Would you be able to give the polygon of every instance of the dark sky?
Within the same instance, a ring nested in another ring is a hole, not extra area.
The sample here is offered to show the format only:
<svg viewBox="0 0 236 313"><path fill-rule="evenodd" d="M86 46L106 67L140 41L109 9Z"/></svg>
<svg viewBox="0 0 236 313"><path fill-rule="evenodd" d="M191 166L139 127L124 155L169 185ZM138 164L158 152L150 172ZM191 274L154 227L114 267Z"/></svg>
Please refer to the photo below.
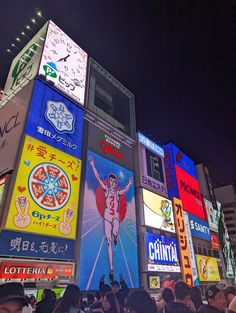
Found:
<svg viewBox="0 0 236 313"><path fill-rule="evenodd" d="M118 0L39 0L2 0L0 12L0 87L3 88L12 57L6 50L34 16L36 7L41 9L46 19L51 19L60 27L90 55L130 90L134 93L136 102L136 114L137 128L151 135L153 139L162 144L173 141L197 162L205 162L208 166L215 185L229 184L236 181L236 24L236 0L230 0L144 0L140 1ZM35 32L40 28L33 26ZM24 47L18 44L19 48ZM42 19L39 24L43 24Z"/></svg>

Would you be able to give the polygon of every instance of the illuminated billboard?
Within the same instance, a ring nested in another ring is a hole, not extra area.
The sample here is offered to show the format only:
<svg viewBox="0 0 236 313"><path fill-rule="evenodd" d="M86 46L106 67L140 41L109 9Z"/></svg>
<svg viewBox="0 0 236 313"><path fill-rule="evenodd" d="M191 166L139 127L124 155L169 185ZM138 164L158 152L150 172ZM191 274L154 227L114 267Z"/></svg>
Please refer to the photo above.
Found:
<svg viewBox="0 0 236 313"><path fill-rule="evenodd" d="M77 215L81 166L80 160L31 137L26 135L12 196L6 224L7 229L39 234L55 236L74 239L76 234Z"/></svg>
<svg viewBox="0 0 236 313"><path fill-rule="evenodd" d="M15 169L16 158L17 158L19 151L20 139L23 132L24 127L27 114L28 107L30 100L33 87L33 81L32 81L13 97L12 97L4 107L0 108L0 117L1 115L0 124L0 175Z"/></svg>
<svg viewBox="0 0 236 313"><path fill-rule="evenodd" d="M166 180L164 166L164 150L159 146L140 133L138 133L138 137L139 143L138 147L139 151L140 176L142 186L154 192L167 197L168 195L166 184Z"/></svg>
<svg viewBox="0 0 236 313"><path fill-rule="evenodd" d="M211 239L210 231L209 227L208 222L202 219L201 219L194 215L190 214L188 214L189 218L189 222L192 236L195 237L205 240L210 241Z"/></svg>
<svg viewBox="0 0 236 313"><path fill-rule="evenodd" d="M118 130L123 132L134 139L135 139L135 112L134 95L127 89L109 73L103 68L94 60L90 58L89 67L89 79L88 102L88 109Z"/></svg>
<svg viewBox="0 0 236 313"><path fill-rule="evenodd" d="M7 98L2 101L7 101L11 96L21 90L21 88L27 84L36 76L38 72L38 68L47 30L48 22L42 28L28 43L19 53L13 60L10 68L6 83L3 91L7 94Z"/></svg>
<svg viewBox="0 0 236 313"><path fill-rule="evenodd" d="M218 265L217 260L216 258L205 256L200 255L196 255L197 266L198 270L199 278L200 282L216 282L220 281L220 277Z"/></svg>
<svg viewBox="0 0 236 313"><path fill-rule="evenodd" d="M63 96L39 80L36 80L32 97L26 125L25 132L29 135L78 158L81 158L83 125L83 110Z"/></svg>
<svg viewBox="0 0 236 313"><path fill-rule="evenodd" d="M182 267L182 273L183 281L187 283L188 285L193 286L196 282L194 281L193 272L190 255L190 251L186 229L185 223L184 220L184 213L181 200L177 199L178 198L174 198L172 199L173 203L173 206L175 221L177 236L179 245L180 255Z"/></svg>
<svg viewBox="0 0 236 313"><path fill-rule="evenodd" d="M82 105L84 105L85 90L86 84L87 57L87 53L80 48L77 44L54 23L50 20L49 24L41 61L39 69L39 75L43 75L49 81L53 83L55 87L59 89Z"/></svg>
<svg viewBox="0 0 236 313"><path fill-rule="evenodd" d="M220 247L219 239L218 238L217 234L213 233L211 235L211 241L212 247L218 250Z"/></svg>
<svg viewBox="0 0 236 313"><path fill-rule="evenodd" d="M179 194L179 198L181 199L183 205L183 209L188 212L197 216L202 219L206 220L207 219L202 200L197 179L194 178L177 165L175 165L175 169Z"/></svg>
<svg viewBox="0 0 236 313"><path fill-rule="evenodd" d="M212 203L208 200L204 198L204 200L206 211L208 217L208 221L210 229L211 230L215 232L218 232L219 218L219 214L218 210L215 210Z"/></svg>
<svg viewBox="0 0 236 313"><path fill-rule="evenodd" d="M178 246L177 239L168 237L153 233L146 232L146 254L148 267L148 271L167 272L181 272L180 267L180 261L179 250Z"/></svg>
<svg viewBox="0 0 236 313"><path fill-rule="evenodd" d="M143 189L143 199L144 215L145 225L148 226L167 231L175 233L175 229L173 211L172 205L171 201L154 193L147 190Z"/></svg>
<svg viewBox="0 0 236 313"><path fill-rule="evenodd" d="M88 149L87 153L86 174L84 195L82 227L80 257L79 284L80 288L84 290L95 290L102 273L106 273L106 278L110 274L114 274L114 279L118 279L121 272L129 287L134 288L139 287L138 268L137 243L135 203L133 172L105 158Z"/></svg>

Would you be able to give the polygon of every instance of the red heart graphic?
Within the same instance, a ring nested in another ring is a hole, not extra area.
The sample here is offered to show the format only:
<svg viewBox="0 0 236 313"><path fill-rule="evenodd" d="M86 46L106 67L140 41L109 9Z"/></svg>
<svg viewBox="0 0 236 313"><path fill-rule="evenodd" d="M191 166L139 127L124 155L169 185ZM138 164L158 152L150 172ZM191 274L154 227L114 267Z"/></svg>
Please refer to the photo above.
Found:
<svg viewBox="0 0 236 313"><path fill-rule="evenodd" d="M78 180L78 177L73 174L72 175L72 180L74 181Z"/></svg>
<svg viewBox="0 0 236 313"><path fill-rule="evenodd" d="M18 186L17 189L20 193L23 193L26 189L26 187Z"/></svg>

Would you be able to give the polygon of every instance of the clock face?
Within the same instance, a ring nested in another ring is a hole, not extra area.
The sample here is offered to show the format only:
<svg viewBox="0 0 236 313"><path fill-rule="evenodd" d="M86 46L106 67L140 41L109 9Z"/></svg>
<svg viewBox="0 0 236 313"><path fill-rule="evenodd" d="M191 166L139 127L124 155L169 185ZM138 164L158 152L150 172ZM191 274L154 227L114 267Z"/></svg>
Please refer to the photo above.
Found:
<svg viewBox="0 0 236 313"><path fill-rule="evenodd" d="M58 27L51 21L50 21L40 66L39 73L45 76L47 80L54 82L55 87L61 90L68 95L81 104L84 105L84 99L86 79L87 59L87 54Z"/></svg>

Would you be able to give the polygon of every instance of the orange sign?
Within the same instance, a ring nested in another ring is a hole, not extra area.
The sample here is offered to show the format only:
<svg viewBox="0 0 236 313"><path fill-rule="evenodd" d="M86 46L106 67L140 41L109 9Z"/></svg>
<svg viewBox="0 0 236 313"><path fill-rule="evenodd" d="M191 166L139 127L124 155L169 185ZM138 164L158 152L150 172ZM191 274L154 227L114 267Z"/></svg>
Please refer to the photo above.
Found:
<svg viewBox="0 0 236 313"><path fill-rule="evenodd" d="M185 281L188 285L193 286L194 282L192 269L191 264L190 254L188 244L187 236L185 227L184 216L183 212L182 201L176 198L172 198L174 214L176 228L177 236L179 244L180 254L181 263L182 267L182 273L183 281Z"/></svg>
<svg viewBox="0 0 236 313"><path fill-rule="evenodd" d="M218 249L220 248L220 246L217 234L213 233L211 235L211 243L213 248Z"/></svg>

